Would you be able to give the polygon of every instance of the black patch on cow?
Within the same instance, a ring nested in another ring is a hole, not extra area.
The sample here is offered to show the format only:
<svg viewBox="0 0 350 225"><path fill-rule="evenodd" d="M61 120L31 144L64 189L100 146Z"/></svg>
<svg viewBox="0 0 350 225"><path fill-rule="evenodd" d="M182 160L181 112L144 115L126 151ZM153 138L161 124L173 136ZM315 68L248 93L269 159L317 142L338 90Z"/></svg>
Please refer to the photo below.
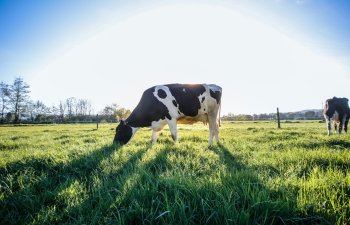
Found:
<svg viewBox="0 0 350 225"><path fill-rule="evenodd" d="M149 127L153 121L158 121L158 120L167 118L171 121L171 117L168 110L166 106L155 97L153 93L155 91L155 87L153 87L144 91L144 92L138 104L131 114L126 120L128 124L129 125L133 127ZM158 92L158 97L159 95L159 90Z"/></svg>
<svg viewBox="0 0 350 225"><path fill-rule="evenodd" d="M192 84L194 85L186 84L167 84L169 85L165 85L170 89L171 94L173 95L177 102L180 110L184 115L193 117L197 115L201 105L199 100L198 97L206 91L205 87L203 85L199 84Z"/></svg>
<svg viewBox="0 0 350 225"><path fill-rule="evenodd" d="M158 96L163 99L165 99L167 95L165 91L161 89L158 89Z"/></svg>
<svg viewBox="0 0 350 225"><path fill-rule="evenodd" d="M348 132L348 125L350 117L350 110L348 102L349 100L346 98L340 98L334 97L331 99L327 99L324 108L324 115L330 118L334 115L335 111L337 111L339 116L339 120L340 124L339 125L339 129L337 132L341 133L342 132L342 128L343 126L342 121L344 121L344 128L345 132ZM335 125L335 129L337 130L336 126L336 122ZM330 130L330 127L328 127L328 130Z"/></svg>
<svg viewBox="0 0 350 225"><path fill-rule="evenodd" d="M222 95L221 91L215 91L215 92L211 90L210 91L210 96L214 98L215 99L216 99L217 104L219 104L221 99L221 93Z"/></svg>
<svg viewBox="0 0 350 225"><path fill-rule="evenodd" d="M132 128L128 125L123 124L125 123L121 123L117 126L116 131L116 133L114 139L114 143L119 144L126 144L131 139L132 135Z"/></svg>
<svg viewBox="0 0 350 225"><path fill-rule="evenodd" d="M203 95L201 102L203 103L205 99L205 97Z"/></svg>
<svg viewBox="0 0 350 225"><path fill-rule="evenodd" d="M176 107L178 106L176 100L172 100L173 105Z"/></svg>
<svg viewBox="0 0 350 225"><path fill-rule="evenodd" d="M328 117L332 117L336 111L338 112L340 121L341 121L346 114L348 119L350 116L350 110L348 102L349 100L346 98L340 98L334 97L331 99L327 99L325 105L324 110L324 114L328 116Z"/></svg>
<svg viewBox="0 0 350 225"><path fill-rule="evenodd" d="M178 114L181 115L181 113L182 112L178 111Z"/></svg>

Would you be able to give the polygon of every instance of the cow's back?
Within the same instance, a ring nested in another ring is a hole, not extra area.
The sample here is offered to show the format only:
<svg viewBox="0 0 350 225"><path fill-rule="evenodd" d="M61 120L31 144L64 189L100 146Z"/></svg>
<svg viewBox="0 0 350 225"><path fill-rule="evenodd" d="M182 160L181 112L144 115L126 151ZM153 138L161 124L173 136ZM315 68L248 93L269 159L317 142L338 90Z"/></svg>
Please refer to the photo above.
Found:
<svg viewBox="0 0 350 225"><path fill-rule="evenodd" d="M193 117L197 116L198 112L198 111L201 107L201 101L199 98L202 94L206 92L206 87L202 84L169 84L167 85L166 85L169 89L172 95L175 99L178 105L179 110L184 116Z"/></svg>

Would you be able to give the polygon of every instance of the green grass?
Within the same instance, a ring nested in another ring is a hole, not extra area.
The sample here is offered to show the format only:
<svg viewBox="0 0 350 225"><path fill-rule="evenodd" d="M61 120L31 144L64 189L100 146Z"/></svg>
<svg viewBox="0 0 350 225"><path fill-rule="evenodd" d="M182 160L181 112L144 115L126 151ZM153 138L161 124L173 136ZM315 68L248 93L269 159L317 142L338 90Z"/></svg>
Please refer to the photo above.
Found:
<svg viewBox="0 0 350 225"><path fill-rule="evenodd" d="M350 135L340 135L326 136L326 124L317 122L283 123L282 129L278 130L275 123L261 122L224 123L220 131L221 145L207 146L208 127L198 124L191 126L179 126L179 144L174 145L168 130L164 130L156 145L150 146L151 131L144 129L140 130L128 145L120 146L111 145L114 135L115 125L105 124L98 130L92 125L0 126L0 224L7 224L347 224L350 218Z"/></svg>

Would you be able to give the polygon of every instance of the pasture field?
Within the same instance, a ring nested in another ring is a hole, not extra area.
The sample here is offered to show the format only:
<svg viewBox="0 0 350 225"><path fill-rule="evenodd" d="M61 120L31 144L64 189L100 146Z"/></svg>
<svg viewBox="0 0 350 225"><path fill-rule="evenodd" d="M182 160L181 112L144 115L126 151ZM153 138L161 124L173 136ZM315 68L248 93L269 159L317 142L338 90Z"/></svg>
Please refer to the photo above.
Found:
<svg viewBox="0 0 350 225"><path fill-rule="evenodd" d="M262 224L348 224L350 219L350 134L327 136L325 123L306 121L307 122L282 123L282 129L276 129L276 122L224 122L220 130L221 145L207 146L208 127L201 124L189 126L179 126L179 143L174 146L169 130L165 129L155 145L150 145L151 130L145 129L140 130L128 145L122 146L111 145L114 135L116 124L102 124L97 131L95 124L70 125L0 126L0 224L7 224Z"/></svg>

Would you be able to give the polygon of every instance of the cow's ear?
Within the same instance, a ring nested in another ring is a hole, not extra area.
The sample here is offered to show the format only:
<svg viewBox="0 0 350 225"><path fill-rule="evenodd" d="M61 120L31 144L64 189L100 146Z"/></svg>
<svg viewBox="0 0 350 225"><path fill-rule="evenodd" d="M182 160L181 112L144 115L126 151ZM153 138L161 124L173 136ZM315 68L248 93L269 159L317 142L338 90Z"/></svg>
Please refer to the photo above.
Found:
<svg viewBox="0 0 350 225"><path fill-rule="evenodd" d="M124 120L120 120L120 124L125 125L125 121Z"/></svg>

